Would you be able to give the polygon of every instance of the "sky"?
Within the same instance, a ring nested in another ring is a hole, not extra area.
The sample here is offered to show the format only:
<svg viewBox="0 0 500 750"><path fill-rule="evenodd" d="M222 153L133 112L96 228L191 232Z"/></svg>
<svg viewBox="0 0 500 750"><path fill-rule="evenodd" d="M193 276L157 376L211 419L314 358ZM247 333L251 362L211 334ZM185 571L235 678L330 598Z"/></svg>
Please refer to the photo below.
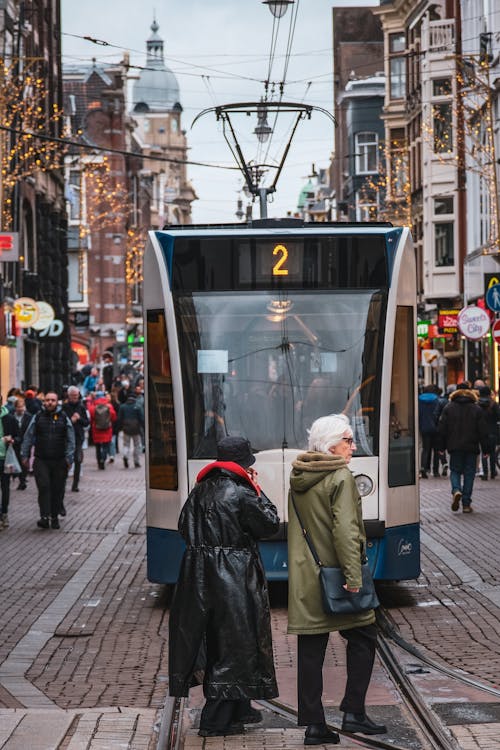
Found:
<svg viewBox="0 0 500 750"><path fill-rule="evenodd" d="M145 65L146 43L154 16L159 24L159 34L164 40L165 61L178 80L183 111L182 122L188 141L188 159L225 168L188 165L188 177L198 197L192 207L193 223L234 221L238 198L249 201L241 191L244 181L228 146L214 113L205 114L192 126L193 121L204 109L236 102L258 101L265 94L264 81L285 82L283 100L303 103L333 112L331 0L295 0L296 12L289 9L278 25L274 59L270 60L274 16L260 0L165 0L151 4L142 0L61 0L63 65L90 63L93 58L105 64L121 61L124 51L129 51L131 65ZM328 168L333 146L333 124L325 114L314 110L311 117L299 123L274 194L268 205L268 217L279 217L295 211L299 195L313 169ZM240 115L232 119L246 162L279 164L293 123L291 116L281 115L277 123L270 118L274 131L269 146L259 148L253 129L257 124L256 116ZM371 3L336 0L335 6L367 5ZM109 44L96 44L83 40L85 35ZM257 200L253 207L253 218L261 216ZM268 170L268 184L276 174ZM291 54L285 66L287 46Z"/></svg>

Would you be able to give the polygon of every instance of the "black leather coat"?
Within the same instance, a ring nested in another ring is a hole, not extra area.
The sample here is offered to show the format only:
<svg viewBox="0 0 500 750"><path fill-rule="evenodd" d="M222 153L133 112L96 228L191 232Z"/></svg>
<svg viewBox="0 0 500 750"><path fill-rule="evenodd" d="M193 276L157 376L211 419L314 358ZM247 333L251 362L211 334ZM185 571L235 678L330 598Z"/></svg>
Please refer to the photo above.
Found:
<svg viewBox="0 0 500 750"><path fill-rule="evenodd" d="M273 663L270 613L266 581L256 540L278 531L279 520L275 506L256 487L242 468L231 462L214 462L201 471L180 515L179 530L187 545L171 607L169 626L169 689L172 696L186 696L190 686L203 681L205 699L239 700L246 698L271 698L278 694Z"/></svg>

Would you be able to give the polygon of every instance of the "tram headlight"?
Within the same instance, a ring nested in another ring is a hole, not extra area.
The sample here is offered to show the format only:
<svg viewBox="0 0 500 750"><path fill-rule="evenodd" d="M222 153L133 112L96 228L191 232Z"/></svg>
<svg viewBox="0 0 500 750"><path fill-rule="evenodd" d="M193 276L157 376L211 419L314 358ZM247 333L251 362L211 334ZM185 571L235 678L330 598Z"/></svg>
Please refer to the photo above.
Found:
<svg viewBox="0 0 500 750"><path fill-rule="evenodd" d="M358 490L361 497L364 497L368 495L373 491L374 485L373 481L371 480L369 476L362 474L355 476L355 482Z"/></svg>

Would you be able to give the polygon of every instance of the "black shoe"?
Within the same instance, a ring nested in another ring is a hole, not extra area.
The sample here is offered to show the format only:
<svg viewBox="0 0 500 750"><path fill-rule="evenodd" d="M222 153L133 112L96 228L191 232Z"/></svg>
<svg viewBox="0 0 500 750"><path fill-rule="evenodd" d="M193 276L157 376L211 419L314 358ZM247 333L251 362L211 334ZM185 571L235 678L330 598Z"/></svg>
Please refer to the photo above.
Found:
<svg viewBox="0 0 500 750"><path fill-rule="evenodd" d="M420 478L427 478L428 476L428 474L426 470L421 470L420 473Z"/></svg>
<svg viewBox="0 0 500 750"><path fill-rule="evenodd" d="M37 522L37 526L40 528L48 529L49 527L49 521L48 517L41 517Z"/></svg>
<svg viewBox="0 0 500 750"><path fill-rule="evenodd" d="M128 458L124 456L123 458L124 468L128 468L129 466Z"/></svg>
<svg viewBox="0 0 500 750"><path fill-rule="evenodd" d="M25 482L20 482L18 485L17 490L25 490L27 487L27 483Z"/></svg>
<svg viewBox="0 0 500 750"><path fill-rule="evenodd" d="M66 515L66 510L63 504L61 504L60 513L61 516L65 517Z"/></svg>
<svg viewBox="0 0 500 750"><path fill-rule="evenodd" d="M72 486L71 491L74 492L79 492L79 490L78 486Z"/></svg>
<svg viewBox="0 0 500 750"><path fill-rule="evenodd" d="M134 463L134 468L141 468L141 464L139 463Z"/></svg>
<svg viewBox="0 0 500 750"><path fill-rule="evenodd" d="M486 474L482 474L484 475L480 475L482 476L480 477L482 481L488 481L488 475Z"/></svg>
<svg viewBox="0 0 500 750"><path fill-rule="evenodd" d="M377 724L368 717L365 713L361 714L357 714L346 712L344 715L342 725L342 730L351 733L362 733L370 735L379 734L385 734L387 730L386 726L381 724Z"/></svg>
<svg viewBox="0 0 500 750"><path fill-rule="evenodd" d="M51 519L51 528L54 529L60 529L60 526L59 521L57 517L55 517Z"/></svg>
<svg viewBox="0 0 500 750"><path fill-rule="evenodd" d="M304 741L304 745L339 744L340 740L339 734L329 729L325 723L319 724L310 724L306 729Z"/></svg>
<svg viewBox="0 0 500 750"><path fill-rule="evenodd" d="M245 732L244 727L242 723L234 723L226 728L218 730L206 729L200 728L197 736L204 737L212 737L233 735L242 734Z"/></svg>
<svg viewBox="0 0 500 750"><path fill-rule="evenodd" d="M238 722L245 724L254 724L262 722L263 718L262 713L258 710L252 707L243 715L238 717Z"/></svg>
<svg viewBox="0 0 500 750"><path fill-rule="evenodd" d="M98 467L100 470L104 470L105 468L105 463L101 461L102 462L98 462Z"/></svg>

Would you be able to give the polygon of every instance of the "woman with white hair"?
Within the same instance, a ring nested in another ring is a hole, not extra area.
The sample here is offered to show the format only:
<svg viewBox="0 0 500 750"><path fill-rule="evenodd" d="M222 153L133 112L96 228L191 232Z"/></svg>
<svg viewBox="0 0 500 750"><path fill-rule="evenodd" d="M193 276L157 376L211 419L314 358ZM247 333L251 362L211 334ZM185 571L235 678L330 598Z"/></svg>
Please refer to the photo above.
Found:
<svg viewBox="0 0 500 750"><path fill-rule="evenodd" d="M362 518L361 499L348 464L356 447L348 417L341 414L318 418L310 428L308 450L294 460L290 481L288 536L289 595L288 632L298 635L298 724L306 727L304 745L337 744L340 736L326 726L322 700L322 668L330 631L338 631L347 642L347 684L340 708L344 713L342 730L367 734L381 734L386 732L386 727L371 720L365 713L365 698L371 677L376 647L376 630L374 609L355 614L331 615L323 611L317 565L304 537L301 524L306 528L319 557L325 566L341 567L346 581L345 588L350 592L358 592L362 583L361 565L365 554L366 538Z"/></svg>

